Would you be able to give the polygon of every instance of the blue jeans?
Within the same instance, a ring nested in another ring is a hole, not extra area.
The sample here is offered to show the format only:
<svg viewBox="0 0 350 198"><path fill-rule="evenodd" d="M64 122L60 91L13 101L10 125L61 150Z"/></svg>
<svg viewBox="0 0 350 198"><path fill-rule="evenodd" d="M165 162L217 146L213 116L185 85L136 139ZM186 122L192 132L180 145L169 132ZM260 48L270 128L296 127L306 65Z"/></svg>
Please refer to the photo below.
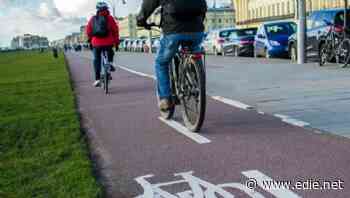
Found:
<svg viewBox="0 0 350 198"><path fill-rule="evenodd" d="M163 35L161 38L160 43L160 47L156 57L155 66L157 81L158 93L160 99L169 99L171 95L170 81L169 76L169 67L173 58L178 51L179 47L181 41L192 41L193 45L191 48L194 51L200 51L200 46L204 38L204 33L200 32L198 33L175 34Z"/></svg>
<svg viewBox="0 0 350 198"><path fill-rule="evenodd" d="M100 80L101 72L101 54L103 50L107 50L108 57L108 61L111 62L113 62L114 51L113 50L113 46L107 46L105 47L94 47L93 50L93 54L94 58L93 62L94 68L94 74L95 80Z"/></svg>

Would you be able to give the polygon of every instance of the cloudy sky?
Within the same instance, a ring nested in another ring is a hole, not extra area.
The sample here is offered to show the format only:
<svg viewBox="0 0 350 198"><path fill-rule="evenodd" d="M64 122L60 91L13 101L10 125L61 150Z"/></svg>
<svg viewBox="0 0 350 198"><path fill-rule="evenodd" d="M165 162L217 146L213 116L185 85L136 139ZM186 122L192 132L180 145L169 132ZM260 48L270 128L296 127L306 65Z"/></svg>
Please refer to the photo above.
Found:
<svg viewBox="0 0 350 198"><path fill-rule="evenodd" d="M51 40L59 39L70 33L79 31L79 27L87 22L87 19L93 15L95 11L96 0L0 0L0 26L2 29L0 32L0 46L9 46L12 38L16 35L21 35L25 33L39 34L40 35L46 36ZM118 2L117 13L118 16L124 16L131 12L135 12L140 5L142 0L127 0L127 4L123 5L120 0L109 0L112 1ZM217 0L220 2L229 1L227 0ZM210 6L212 1L207 1Z"/></svg>

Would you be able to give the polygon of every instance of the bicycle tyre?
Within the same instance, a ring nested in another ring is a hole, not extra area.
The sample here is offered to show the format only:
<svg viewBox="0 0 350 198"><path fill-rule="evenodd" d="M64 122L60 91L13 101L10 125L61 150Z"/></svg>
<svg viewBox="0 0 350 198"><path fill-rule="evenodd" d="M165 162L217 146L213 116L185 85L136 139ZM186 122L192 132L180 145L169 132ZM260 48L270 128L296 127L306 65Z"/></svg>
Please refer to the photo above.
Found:
<svg viewBox="0 0 350 198"><path fill-rule="evenodd" d="M182 103L182 117L185 125L190 131L195 132L200 132L200 130L203 124L205 118L206 106L206 75L202 61L195 61L192 65L193 71L198 82L198 88L199 92L198 97L198 102L197 106L198 108L198 112L197 116L195 120L193 120L189 117L187 108L186 107L187 102L185 98L186 96L181 99L182 100L181 105Z"/></svg>
<svg viewBox="0 0 350 198"><path fill-rule="evenodd" d="M104 79L104 86L105 94L108 94L109 92L109 75L110 74L106 73Z"/></svg>
<svg viewBox="0 0 350 198"><path fill-rule="evenodd" d="M339 64L341 68L345 68L349 65L350 57L350 40L348 39L346 39L342 41L339 47L342 54L344 52L345 54L338 55L340 56L343 58L339 61L338 65Z"/></svg>

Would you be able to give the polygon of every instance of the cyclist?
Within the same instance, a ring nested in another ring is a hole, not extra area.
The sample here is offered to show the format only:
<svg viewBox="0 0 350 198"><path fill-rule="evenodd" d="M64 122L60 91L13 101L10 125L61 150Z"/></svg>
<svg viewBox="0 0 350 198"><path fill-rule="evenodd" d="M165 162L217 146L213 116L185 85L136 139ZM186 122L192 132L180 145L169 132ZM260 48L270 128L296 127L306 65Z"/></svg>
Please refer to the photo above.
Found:
<svg viewBox="0 0 350 198"><path fill-rule="evenodd" d="M93 85L97 87L101 85L100 81L101 67L101 54L103 50L107 50L108 57L108 61L111 66L111 71L115 71L113 64L113 58L114 54L113 47L114 45L118 51L119 41L119 29L118 24L114 17L110 15L108 4L104 2L98 2L96 6L97 11L96 15L92 17L89 21L86 29L86 33L88 37L88 39L91 43L93 50L94 60L93 60L95 76L95 81Z"/></svg>
<svg viewBox="0 0 350 198"><path fill-rule="evenodd" d="M169 66L179 47L182 41L191 41L192 43L191 50L200 50L200 45L204 38L204 21L207 8L206 0L179 0L175 1L163 0L143 0L142 6L140 12L137 17L137 25L146 29L150 29L151 28L147 21L151 14L159 7L161 7L161 21L160 26L163 30L163 34L160 41L160 47L155 60L155 68L157 80L158 95L160 100L159 107L161 111L165 111L172 107L174 103L171 99L171 92L169 74Z"/></svg>

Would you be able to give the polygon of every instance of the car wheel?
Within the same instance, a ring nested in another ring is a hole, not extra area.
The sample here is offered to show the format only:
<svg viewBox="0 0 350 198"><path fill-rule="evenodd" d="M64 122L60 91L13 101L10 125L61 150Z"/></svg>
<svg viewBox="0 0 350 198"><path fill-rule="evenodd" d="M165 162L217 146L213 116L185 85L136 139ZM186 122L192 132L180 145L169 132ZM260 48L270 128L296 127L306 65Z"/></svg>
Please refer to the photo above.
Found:
<svg viewBox="0 0 350 198"><path fill-rule="evenodd" d="M217 56L218 54L217 49L215 47L213 50L214 55Z"/></svg>
<svg viewBox="0 0 350 198"><path fill-rule="evenodd" d="M254 48L253 56L256 58L258 58L259 57L257 52Z"/></svg>
<svg viewBox="0 0 350 198"><path fill-rule="evenodd" d="M321 44L319 48L319 66L324 66L326 63L328 58L327 47L326 49L326 44Z"/></svg>
<svg viewBox="0 0 350 198"><path fill-rule="evenodd" d="M265 58L270 59L271 57L271 55L267 49L265 49Z"/></svg>
<svg viewBox="0 0 350 198"><path fill-rule="evenodd" d="M297 49L295 44L291 44L293 45L290 47L290 53L289 51L290 55L290 58L292 62L296 62L297 60Z"/></svg>
<svg viewBox="0 0 350 198"><path fill-rule="evenodd" d="M237 47L234 47L234 56L237 57L239 56L238 49Z"/></svg>

